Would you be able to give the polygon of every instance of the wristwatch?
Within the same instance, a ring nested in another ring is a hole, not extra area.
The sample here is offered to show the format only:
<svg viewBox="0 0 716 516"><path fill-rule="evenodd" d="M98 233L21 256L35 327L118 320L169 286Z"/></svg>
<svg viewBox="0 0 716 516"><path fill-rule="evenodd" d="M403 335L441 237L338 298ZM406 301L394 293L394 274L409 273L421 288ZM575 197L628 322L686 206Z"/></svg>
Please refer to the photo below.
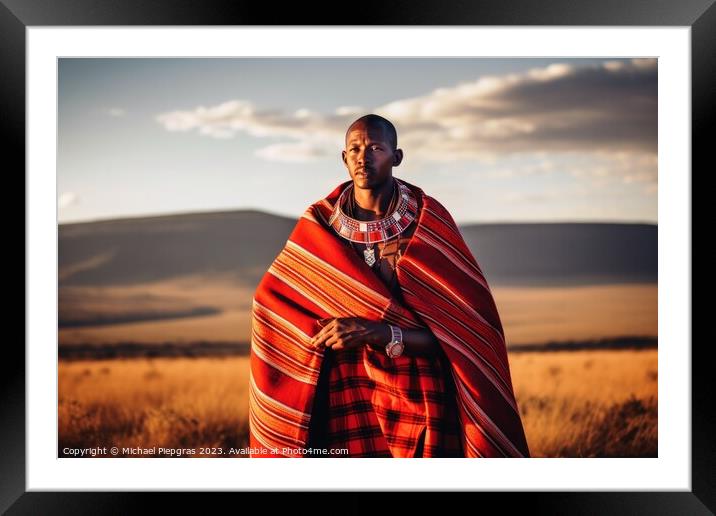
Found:
<svg viewBox="0 0 716 516"><path fill-rule="evenodd" d="M405 346L403 341L401 329L397 326L389 325L391 332L391 340L386 346L386 353L388 357L392 358L396 358L402 355Z"/></svg>

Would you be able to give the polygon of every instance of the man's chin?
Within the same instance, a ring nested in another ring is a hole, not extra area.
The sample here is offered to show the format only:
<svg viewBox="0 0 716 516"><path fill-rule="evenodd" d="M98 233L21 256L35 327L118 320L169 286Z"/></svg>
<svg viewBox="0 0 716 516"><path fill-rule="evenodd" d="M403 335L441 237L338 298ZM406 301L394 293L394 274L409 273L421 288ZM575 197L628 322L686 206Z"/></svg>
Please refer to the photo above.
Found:
<svg viewBox="0 0 716 516"><path fill-rule="evenodd" d="M356 176L353 180L355 187L365 189L371 189L381 185L382 184L377 177L373 176Z"/></svg>

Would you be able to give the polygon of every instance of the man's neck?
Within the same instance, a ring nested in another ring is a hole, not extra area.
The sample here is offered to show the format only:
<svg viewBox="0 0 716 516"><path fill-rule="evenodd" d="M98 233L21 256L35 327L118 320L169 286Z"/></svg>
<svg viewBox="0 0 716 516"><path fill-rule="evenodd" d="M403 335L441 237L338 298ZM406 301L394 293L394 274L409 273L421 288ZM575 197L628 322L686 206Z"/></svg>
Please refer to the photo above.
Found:
<svg viewBox="0 0 716 516"><path fill-rule="evenodd" d="M374 189L363 189L353 188L353 193L355 197L357 208L356 218L363 220L374 220L385 216L392 199L394 190L394 180L391 176L384 184Z"/></svg>

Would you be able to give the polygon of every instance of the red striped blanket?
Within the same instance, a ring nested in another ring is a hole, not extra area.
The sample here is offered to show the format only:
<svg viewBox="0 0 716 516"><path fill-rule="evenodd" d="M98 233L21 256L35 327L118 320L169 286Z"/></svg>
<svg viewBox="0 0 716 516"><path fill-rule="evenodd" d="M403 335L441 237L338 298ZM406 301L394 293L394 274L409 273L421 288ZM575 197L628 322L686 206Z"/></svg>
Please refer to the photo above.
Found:
<svg viewBox="0 0 716 516"><path fill-rule="evenodd" d="M430 397L447 391L457 409L461 455L467 457L529 457L529 452L513 389L501 322L490 288L447 209L416 186L403 181L422 202L415 233L396 268L403 299L398 301L373 271L327 224L335 203L348 182L344 182L323 199L311 205L301 217L285 245L260 282L253 298L249 398L250 457L301 457L305 449L324 351L315 350L307 341L320 330L317 320L332 317L359 317L387 322L406 328L428 327L438 340L446 358L441 367L431 367L427 357L402 356L394 360L369 346L335 352L337 367L345 367L343 378L362 373L362 380L354 382L364 399L362 413L372 417L345 417L351 428L341 428L349 445L349 456L369 456L380 440L389 457L413 456L419 434L426 429L424 456L431 456L430 450L442 450L438 426L427 424L437 413ZM442 383L430 377L431 370L451 375ZM357 353L353 360L339 353ZM374 431L359 427L371 423Z"/></svg>

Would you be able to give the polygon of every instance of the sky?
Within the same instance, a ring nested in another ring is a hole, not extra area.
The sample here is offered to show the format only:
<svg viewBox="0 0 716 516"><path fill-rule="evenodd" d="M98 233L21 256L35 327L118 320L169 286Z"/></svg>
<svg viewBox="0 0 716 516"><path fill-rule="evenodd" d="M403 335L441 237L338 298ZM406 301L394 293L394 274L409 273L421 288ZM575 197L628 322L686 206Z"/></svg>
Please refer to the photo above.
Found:
<svg viewBox="0 0 716 516"><path fill-rule="evenodd" d="M178 213L254 209L295 218L350 176L341 158L346 130L352 121L367 113L376 113L394 122L405 158L392 174L416 185L443 204L459 224L509 222L657 222L657 63L656 59L458 58L62 58L58 67L58 222L65 223Z"/></svg>

